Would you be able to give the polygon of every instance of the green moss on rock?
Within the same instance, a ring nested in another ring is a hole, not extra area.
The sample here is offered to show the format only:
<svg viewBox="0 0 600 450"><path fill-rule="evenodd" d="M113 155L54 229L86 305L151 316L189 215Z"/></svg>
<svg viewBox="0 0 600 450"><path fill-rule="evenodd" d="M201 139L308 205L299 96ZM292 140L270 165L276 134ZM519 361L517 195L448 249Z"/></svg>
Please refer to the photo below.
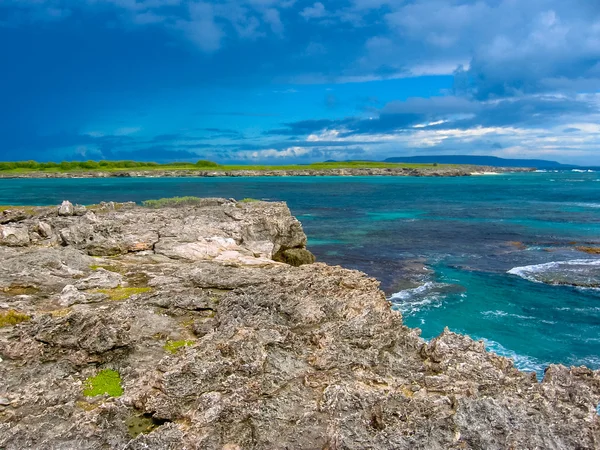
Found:
<svg viewBox="0 0 600 450"><path fill-rule="evenodd" d="M173 354L177 352L180 348L193 345L194 341L188 340L180 340L176 341L167 341L163 347L165 350Z"/></svg>
<svg viewBox="0 0 600 450"><path fill-rule="evenodd" d="M152 289L148 287L116 287L118 288L106 289L97 289L91 292L98 293L108 295L109 299L115 301L120 301L125 300L129 298L134 295L150 292Z"/></svg>
<svg viewBox="0 0 600 450"><path fill-rule="evenodd" d="M307 264L313 264L316 260L315 256L309 251L305 249L301 248L293 248L291 249L280 250L273 258L276 261L285 263L296 267Z"/></svg>
<svg viewBox="0 0 600 450"><path fill-rule="evenodd" d="M14 310L7 310L9 311L0 314L0 327L4 327L11 326L18 324L22 322L28 321L32 318L28 315Z"/></svg>
<svg viewBox="0 0 600 450"><path fill-rule="evenodd" d="M123 389L121 385L121 378L118 371L110 369L104 369L97 374L96 376L88 378L85 383L83 394L88 397L92 397L106 394L112 397L120 397L123 393Z"/></svg>

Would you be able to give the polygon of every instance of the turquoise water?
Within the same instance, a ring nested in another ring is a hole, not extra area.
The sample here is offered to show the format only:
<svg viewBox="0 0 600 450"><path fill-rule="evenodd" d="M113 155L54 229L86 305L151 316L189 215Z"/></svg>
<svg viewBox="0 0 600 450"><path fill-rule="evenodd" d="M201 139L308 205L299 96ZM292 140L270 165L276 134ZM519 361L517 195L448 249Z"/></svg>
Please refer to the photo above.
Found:
<svg viewBox="0 0 600 450"><path fill-rule="evenodd" d="M563 172L448 178L339 177L128 179L0 180L0 204L56 204L65 199L86 204L109 200L120 201L191 195L285 200L302 223L309 237L309 247L321 261L362 270L377 278L397 309L402 310L407 325L421 328L424 338L432 338L446 327L485 341L489 348L500 354L513 357L518 367L541 373L548 363L560 363L600 368L600 290L588 287L600 285L600 256L589 255L576 250L577 245L600 246L600 177L598 173Z"/></svg>

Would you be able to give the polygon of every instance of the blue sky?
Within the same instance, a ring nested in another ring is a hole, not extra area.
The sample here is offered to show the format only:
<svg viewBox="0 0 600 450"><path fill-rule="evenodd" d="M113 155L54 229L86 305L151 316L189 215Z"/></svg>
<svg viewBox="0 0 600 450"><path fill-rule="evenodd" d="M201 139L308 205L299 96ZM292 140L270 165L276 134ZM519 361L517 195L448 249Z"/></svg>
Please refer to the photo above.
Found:
<svg viewBox="0 0 600 450"><path fill-rule="evenodd" d="M585 0L336 0L332 1L258 0L186 1L180 0L0 0L0 160L129 159L163 161L209 159L221 162L307 162L331 159L381 159L392 156L428 154L486 154L504 157L542 158L574 163L600 165L600 2Z"/></svg>

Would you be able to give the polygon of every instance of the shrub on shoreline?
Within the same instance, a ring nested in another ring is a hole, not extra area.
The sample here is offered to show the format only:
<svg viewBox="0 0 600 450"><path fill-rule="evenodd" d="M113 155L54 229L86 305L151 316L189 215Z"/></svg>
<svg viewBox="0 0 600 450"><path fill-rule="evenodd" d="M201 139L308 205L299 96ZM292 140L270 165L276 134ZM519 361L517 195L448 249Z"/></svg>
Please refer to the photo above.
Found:
<svg viewBox="0 0 600 450"><path fill-rule="evenodd" d="M0 171L11 171L15 170L30 171L66 171L89 170L111 170L143 168L144 169L159 168L186 167L190 168L209 167L215 168L220 166L218 163L207 160L200 160L195 163L191 162L177 162L160 164L155 162L135 161L127 160L111 161L105 160L95 161L91 160L85 161L63 161L59 163L55 162L39 162L31 160L27 161L0 162Z"/></svg>

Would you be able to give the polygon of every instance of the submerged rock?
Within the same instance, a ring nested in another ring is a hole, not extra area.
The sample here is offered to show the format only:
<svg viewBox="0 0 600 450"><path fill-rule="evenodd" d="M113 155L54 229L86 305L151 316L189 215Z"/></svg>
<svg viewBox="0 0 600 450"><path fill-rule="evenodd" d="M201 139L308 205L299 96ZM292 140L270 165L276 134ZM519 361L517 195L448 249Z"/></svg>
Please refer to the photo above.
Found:
<svg viewBox="0 0 600 450"><path fill-rule="evenodd" d="M359 272L318 263L292 266L312 261L301 226L283 203L239 203L223 199L213 199L196 205L152 210L136 207L99 209L83 216L44 215L50 237L15 247L0 243L0 312L10 308L31 316L31 320L0 329L0 448L155 449L329 449L596 448L600 438L600 422L595 408L600 400L600 373L586 368L549 367L541 384L532 373L519 372L510 360L485 351L483 343L448 331L428 343L419 338L419 331L404 327L400 313L392 311L376 281ZM100 395L89 398L83 394L87 382L105 369L117 373L124 393L119 397ZM40 226L36 214L12 225L25 230Z"/></svg>

